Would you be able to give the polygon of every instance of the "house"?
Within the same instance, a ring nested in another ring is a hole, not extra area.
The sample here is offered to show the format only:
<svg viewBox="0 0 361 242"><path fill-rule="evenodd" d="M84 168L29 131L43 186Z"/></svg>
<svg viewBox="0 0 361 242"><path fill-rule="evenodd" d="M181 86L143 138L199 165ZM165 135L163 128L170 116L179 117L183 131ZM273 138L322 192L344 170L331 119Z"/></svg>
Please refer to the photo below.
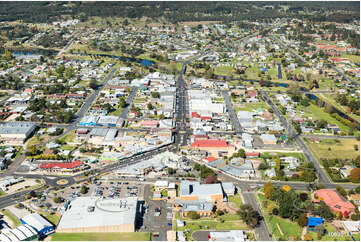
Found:
<svg viewBox="0 0 361 242"><path fill-rule="evenodd" d="M260 155L260 153L258 152L246 152L245 154L247 158L258 158Z"/></svg>
<svg viewBox="0 0 361 242"><path fill-rule="evenodd" d="M213 161L208 163L209 166L216 168L221 168L221 167L226 165L226 162L225 161L221 159L218 159Z"/></svg>
<svg viewBox="0 0 361 242"><path fill-rule="evenodd" d="M252 163L250 160L246 160L244 164L240 166L226 165L220 168L220 170L229 174L236 177L243 178L248 178L254 177L255 173Z"/></svg>
<svg viewBox="0 0 361 242"><path fill-rule="evenodd" d="M347 201L346 201L342 198L340 196L337 192L331 189L321 189L316 191L316 196L324 201L329 208L333 211L337 213L338 212L349 215L350 213L354 212L355 208L355 206L351 203Z"/></svg>
<svg viewBox="0 0 361 242"><path fill-rule="evenodd" d="M208 217L212 215L213 214L212 209L213 211L213 203L205 200L204 199L194 200L188 200L175 198L173 205L173 209L179 212L181 216L185 217L190 211L195 212L201 216L202 217Z"/></svg>
<svg viewBox="0 0 361 242"><path fill-rule="evenodd" d="M202 199L206 201L213 202L220 202L225 201L226 197L223 192L221 184L217 183L218 184L200 184L199 182L195 182L186 180L182 180L180 186L180 190L179 199L182 200L200 200Z"/></svg>
<svg viewBox="0 0 361 242"><path fill-rule="evenodd" d="M97 124L97 122L99 118L98 116L84 116L81 120L79 124L79 125L84 126L96 126Z"/></svg>
<svg viewBox="0 0 361 242"><path fill-rule="evenodd" d="M46 236L55 232L54 224L53 226L50 222L40 215L36 213L33 213L26 216L21 219L21 223L25 225L28 225L35 229L38 233L40 237L42 237Z"/></svg>

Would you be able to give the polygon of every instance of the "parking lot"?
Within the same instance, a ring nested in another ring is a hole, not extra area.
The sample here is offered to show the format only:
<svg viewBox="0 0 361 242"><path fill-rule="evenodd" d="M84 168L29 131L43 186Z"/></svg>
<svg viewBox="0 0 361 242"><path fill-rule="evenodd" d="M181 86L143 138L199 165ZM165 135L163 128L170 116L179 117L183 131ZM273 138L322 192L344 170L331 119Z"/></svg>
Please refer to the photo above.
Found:
<svg viewBox="0 0 361 242"><path fill-rule="evenodd" d="M113 198L139 197L139 200L143 200L144 196L144 186L145 185L134 182L130 182L112 181L106 182L98 181L97 183L91 186L89 191L91 195L91 196L95 196Z"/></svg>

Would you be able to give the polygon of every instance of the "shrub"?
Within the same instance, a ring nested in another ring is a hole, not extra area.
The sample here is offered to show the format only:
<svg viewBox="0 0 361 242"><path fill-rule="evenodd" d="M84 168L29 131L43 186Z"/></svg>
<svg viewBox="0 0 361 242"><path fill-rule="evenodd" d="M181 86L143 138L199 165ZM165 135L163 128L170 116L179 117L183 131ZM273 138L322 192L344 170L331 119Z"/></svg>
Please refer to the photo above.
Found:
<svg viewBox="0 0 361 242"><path fill-rule="evenodd" d="M278 215L279 214L279 210L277 208L273 208L272 213L274 215Z"/></svg>
<svg viewBox="0 0 361 242"><path fill-rule="evenodd" d="M307 234L305 235L304 236L304 240L307 241L312 241L313 239L311 235Z"/></svg>
<svg viewBox="0 0 361 242"><path fill-rule="evenodd" d="M187 217L193 220L201 218L199 217L201 216L194 211L190 211L189 213L188 211Z"/></svg>

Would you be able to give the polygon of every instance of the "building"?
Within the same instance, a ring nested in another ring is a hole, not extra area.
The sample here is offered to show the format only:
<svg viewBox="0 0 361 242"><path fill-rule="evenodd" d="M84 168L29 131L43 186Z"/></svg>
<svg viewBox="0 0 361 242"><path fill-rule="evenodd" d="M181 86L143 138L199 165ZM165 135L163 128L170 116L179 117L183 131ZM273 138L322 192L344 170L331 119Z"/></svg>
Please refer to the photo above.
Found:
<svg viewBox="0 0 361 242"><path fill-rule="evenodd" d="M208 152L212 154L213 156L218 157L225 155L227 156L231 155L235 152L235 148L233 145L229 145L226 140L216 140L211 139L207 140L195 140L189 147L193 150L203 150Z"/></svg>
<svg viewBox="0 0 361 242"><path fill-rule="evenodd" d="M3 177L0 181L0 188L4 191L6 191L8 186L10 186L17 183L25 181L23 177L16 177L16 178L13 176L5 176L7 177Z"/></svg>
<svg viewBox="0 0 361 242"><path fill-rule="evenodd" d="M37 126L31 123L19 122L8 122L6 123L0 124L0 138L4 143L6 145L23 145L26 140L33 134Z"/></svg>
<svg viewBox="0 0 361 242"><path fill-rule="evenodd" d="M244 242L247 238L247 237L243 231L239 230L231 230L229 231L210 231L208 238L209 238L209 241L231 241Z"/></svg>
<svg viewBox="0 0 361 242"><path fill-rule="evenodd" d="M227 196L234 195L236 190L234 184L231 182L224 182L223 181L222 186L224 192Z"/></svg>
<svg viewBox="0 0 361 242"><path fill-rule="evenodd" d="M97 124L97 120L98 122L99 117L95 116L84 116L81 120L79 124L79 125L84 126L96 126Z"/></svg>
<svg viewBox="0 0 361 242"><path fill-rule="evenodd" d="M189 212L195 212L201 216L202 217L208 217L212 215L213 213L213 203L205 200L204 199L194 200L184 200L176 198L173 203L174 210L179 212L182 217L186 217Z"/></svg>
<svg viewBox="0 0 361 242"><path fill-rule="evenodd" d="M272 134L262 134L260 137L262 140L264 144L276 144L277 142L277 138Z"/></svg>
<svg viewBox="0 0 361 242"><path fill-rule="evenodd" d="M335 191L331 189L321 189L316 191L316 195L317 197L325 202L333 212L340 212L345 215L349 215L351 213L355 211L355 206L351 203L345 200Z"/></svg>
<svg viewBox="0 0 361 242"><path fill-rule="evenodd" d="M206 201L213 202L221 202L227 199L223 192L221 184L200 184L199 182L195 182L186 180L182 180L180 186L180 191L179 198L182 200L197 200L202 199Z"/></svg>
<svg viewBox="0 0 361 242"><path fill-rule="evenodd" d="M43 170L50 172L56 172L71 173L78 172L84 170L89 169L89 166L81 161L75 161L71 162L51 162L43 163L38 165L38 169Z"/></svg>
<svg viewBox="0 0 361 242"><path fill-rule="evenodd" d="M102 116L98 119L97 124L97 125L101 126L112 127L116 127L117 122L119 118L120 117L114 116Z"/></svg>
<svg viewBox="0 0 361 242"><path fill-rule="evenodd" d="M43 237L53 233L55 232L55 228L53 224L52 224L47 220L40 215L36 213L33 213L26 216L21 219L22 224L31 226L31 227L35 229L39 235L39 237Z"/></svg>
<svg viewBox="0 0 361 242"><path fill-rule="evenodd" d="M0 237L0 241L4 242L21 241L29 241L38 240L38 234L36 230L30 226L26 224L18 226L18 227L13 229L7 228L2 229L1 232Z"/></svg>
<svg viewBox="0 0 361 242"><path fill-rule="evenodd" d="M137 216L139 209L139 204L137 198L133 197L129 197L125 199L113 199L93 197L78 197L70 203L69 207L63 214L57 228L57 232L135 232L135 225Z"/></svg>

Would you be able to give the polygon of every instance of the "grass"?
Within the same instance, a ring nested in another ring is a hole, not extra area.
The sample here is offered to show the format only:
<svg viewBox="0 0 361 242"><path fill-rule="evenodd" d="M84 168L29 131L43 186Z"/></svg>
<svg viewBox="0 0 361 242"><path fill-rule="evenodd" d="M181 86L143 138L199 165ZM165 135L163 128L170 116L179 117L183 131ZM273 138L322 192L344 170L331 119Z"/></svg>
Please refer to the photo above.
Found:
<svg viewBox="0 0 361 242"><path fill-rule="evenodd" d="M21 226L21 223L19 219L9 211L5 209L1 212L6 216L13 222L13 226L14 228L19 226L20 224Z"/></svg>
<svg viewBox="0 0 361 242"><path fill-rule="evenodd" d="M55 214L51 214L48 212L39 212L39 214L40 214L53 224L54 224L56 227L59 222L60 220L60 217L54 213Z"/></svg>
<svg viewBox="0 0 361 242"><path fill-rule="evenodd" d="M150 239L150 233L144 232L124 232L122 233L56 233L51 236L51 240L54 241L149 241Z"/></svg>
<svg viewBox="0 0 361 242"><path fill-rule="evenodd" d="M270 107L265 103L261 101L260 102L254 103L244 103L240 104L244 107L238 107L236 108L236 112L241 111L253 111L253 109L260 108L262 108L266 110Z"/></svg>
<svg viewBox="0 0 361 242"><path fill-rule="evenodd" d="M29 147L37 145L43 142L36 136L34 136L28 140L26 146L27 148L31 148Z"/></svg>
<svg viewBox="0 0 361 242"><path fill-rule="evenodd" d="M265 206L264 208L263 200L266 200L263 194L258 194L257 199L260 205L262 212L271 234L278 240L282 237L283 239L288 240L290 236L294 236L299 240L302 232L302 228L296 223L289 221L291 220L281 218L281 217L269 215L268 210L267 212ZM278 223L284 235L282 236L277 226ZM267 206L272 206L272 201L267 200L269 205Z"/></svg>
<svg viewBox="0 0 361 242"><path fill-rule="evenodd" d="M242 200L240 196L241 195L236 194L228 197L229 201L230 202L234 203L238 209L242 204Z"/></svg>
<svg viewBox="0 0 361 242"><path fill-rule="evenodd" d="M109 116L120 116L120 115L122 112L122 107L117 108L115 111L114 111L110 113L109 112Z"/></svg>
<svg viewBox="0 0 361 242"><path fill-rule="evenodd" d="M307 144L318 159L324 159L322 158L329 159L335 158L344 159L354 159L358 154L359 156L359 151L354 150L354 145L358 145L359 148L360 146L360 142L354 139L337 139L337 143L333 140L329 141L323 141L318 144L317 143L313 143ZM333 143L331 142L334 141ZM331 150L328 149L330 148Z"/></svg>
<svg viewBox="0 0 361 242"><path fill-rule="evenodd" d="M69 133L64 136L63 136L60 138L58 139L61 141L63 141L67 143L69 142L73 142L76 136L74 131L73 131Z"/></svg>
<svg viewBox="0 0 361 242"><path fill-rule="evenodd" d="M1 189L0 190L0 196L3 196L7 194Z"/></svg>
<svg viewBox="0 0 361 242"><path fill-rule="evenodd" d="M349 127L340 122L334 118L328 113L324 111L324 109L312 103L309 103L311 104L307 107L305 107L298 105L297 108L299 110L305 112L305 117L311 117L314 119L319 120L323 119L327 121L330 124L337 124L341 131L343 131L347 133L349 131Z"/></svg>
<svg viewBox="0 0 361 242"><path fill-rule="evenodd" d="M337 232L337 230L330 224L326 223L325 226L326 229L329 233L325 235L320 239L320 241L352 241L352 238L346 233L335 236L335 235L330 233L331 232ZM318 238L317 237L317 233L312 231L309 231L308 234L312 236L313 240L319 240ZM354 235L355 238L358 242L357 238L359 238L359 233L358 235Z"/></svg>
<svg viewBox="0 0 361 242"><path fill-rule="evenodd" d="M344 54L339 57L343 58L347 58L350 59L351 62L356 63L360 63L360 56L356 55L354 55Z"/></svg>

